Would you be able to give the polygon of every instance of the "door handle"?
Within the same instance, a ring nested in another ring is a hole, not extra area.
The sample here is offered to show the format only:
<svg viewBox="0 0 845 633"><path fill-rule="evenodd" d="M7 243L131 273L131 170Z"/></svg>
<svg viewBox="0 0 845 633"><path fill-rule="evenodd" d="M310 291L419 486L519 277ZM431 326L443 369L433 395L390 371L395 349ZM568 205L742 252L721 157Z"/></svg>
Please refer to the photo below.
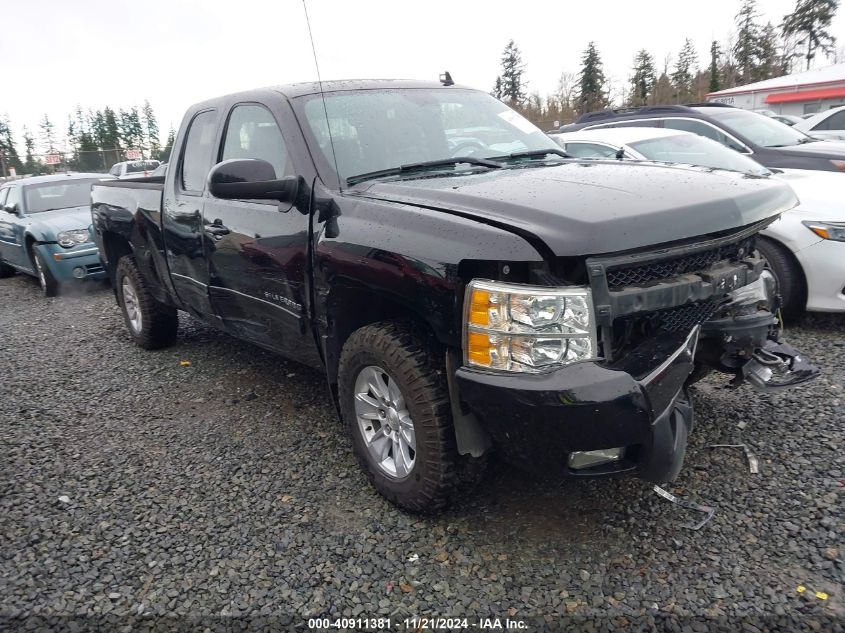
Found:
<svg viewBox="0 0 845 633"><path fill-rule="evenodd" d="M209 235L218 238L227 235L231 232L229 228L223 225L221 219L215 219L213 222L205 227L205 232Z"/></svg>

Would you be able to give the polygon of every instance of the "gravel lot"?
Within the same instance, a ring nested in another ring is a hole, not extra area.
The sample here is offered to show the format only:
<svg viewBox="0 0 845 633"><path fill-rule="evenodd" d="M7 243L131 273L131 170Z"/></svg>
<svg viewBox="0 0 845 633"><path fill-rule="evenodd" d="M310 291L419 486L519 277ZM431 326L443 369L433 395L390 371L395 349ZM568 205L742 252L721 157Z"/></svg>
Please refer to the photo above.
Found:
<svg viewBox="0 0 845 633"><path fill-rule="evenodd" d="M699 532L684 527L699 515L659 499L647 484L630 478L545 483L495 461L485 481L438 518L405 515L381 499L365 482L328 400L321 375L228 337L183 316L177 347L148 353L130 343L110 291L96 285L81 295L43 299L34 280L20 276L0 281L0 419L2 423L0 486L0 629L89 628L98 622L110 630L148 628L307 628L307 617L392 617L392 630L399 630L405 617L505 618L547 628L705 630L842 630L845 623L843 592L843 437L845 414L845 317L813 316L789 331L789 339L824 368L824 376L802 390L761 396L749 389L726 390L724 377L709 379L696 388L697 422L684 472L672 491L718 508L715 518ZM760 459L760 474L751 476L741 450L707 448L707 444L747 442Z"/></svg>

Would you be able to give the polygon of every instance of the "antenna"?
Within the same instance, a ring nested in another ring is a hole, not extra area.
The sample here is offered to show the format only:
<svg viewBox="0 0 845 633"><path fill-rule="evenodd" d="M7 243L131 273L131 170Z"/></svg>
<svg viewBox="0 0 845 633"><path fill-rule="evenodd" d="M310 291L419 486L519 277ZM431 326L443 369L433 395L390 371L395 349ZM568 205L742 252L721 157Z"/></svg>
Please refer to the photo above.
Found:
<svg viewBox="0 0 845 633"><path fill-rule="evenodd" d="M341 182L341 178L336 156L327 109L325 95L323 89L316 50L308 13L307 8L306 0L302 0L310 40L317 74L319 88L327 127L327 131L332 152L332 157L338 179L338 189L342 192L343 188Z"/></svg>
<svg viewBox="0 0 845 633"><path fill-rule="evenodd" d="M449 71L445 71L444 73L440 75L439 80L443 86L450 86L454 85L454 82Z"/></svg>

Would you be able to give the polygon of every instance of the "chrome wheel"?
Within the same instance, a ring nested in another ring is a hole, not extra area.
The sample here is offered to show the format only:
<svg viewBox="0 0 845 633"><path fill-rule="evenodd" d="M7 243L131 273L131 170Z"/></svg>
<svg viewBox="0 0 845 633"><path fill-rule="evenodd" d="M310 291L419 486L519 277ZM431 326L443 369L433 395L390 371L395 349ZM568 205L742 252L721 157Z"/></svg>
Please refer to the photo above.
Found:
<svg viewBox="0 0 845 633"><path fill-rule="evenodd" d="M388 476L395 479L403 479L409 476L414 466L416 455L416 440L413 422L405 404L405 399L398 385L388 373L378 366L368 366L361 370L356 379L355 386L355 412L359 430L373 462Z"/></svg>
<svg viewBox="0 0 845 633"><path fill-rule="evenodd" d="M123 299L123 303L130 326L135 333L140 333L143 325L143 318L136 291L132 283L128 277L123 277L121 288Z"/></svg>

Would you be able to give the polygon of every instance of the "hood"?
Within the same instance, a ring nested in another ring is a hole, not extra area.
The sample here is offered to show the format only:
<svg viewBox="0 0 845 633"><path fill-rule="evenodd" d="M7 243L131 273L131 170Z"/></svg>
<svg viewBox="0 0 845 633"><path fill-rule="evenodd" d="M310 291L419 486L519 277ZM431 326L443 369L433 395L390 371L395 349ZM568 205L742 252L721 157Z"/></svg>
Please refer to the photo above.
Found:
<svg viewBox="0 0 845 633"><path fill-rule="evenodd" d="M842 174L835 172L794 169L783 169L773 177L788 183L799 199L799 206L792 210L790 214L797 213L808 214L807 220L841 222L845 221L845 199L842 195Z"/></svg>
<svg viewBox="0 0 845 633"><path fill-rule="evenodd" d="M349 194L461 213L528 232L540 239L558 256L593 255L658 245L740 227L775 216L796 205L796 197L788 186L774 179L687 166L590 160L538 167L493 170L477 174L407 180L377 181L353 190Z"/></svg>
<svg viewBox="0 0 845 633"><path fill-rule="evenodd" d="M791 155L809 157L837 159L845 159L845 142L834 140L820 140L791 146L775 148L779 151L787 153Z"/></svg>
<svg viewBox="0 0 845 633"><path fill-rule="evenodd" d="M85 206L60 209L25 216L26 223L33 234L39 234L38 239L53 241L58 232L75 229L88 229L92 223L90 206Z"/></svg>

